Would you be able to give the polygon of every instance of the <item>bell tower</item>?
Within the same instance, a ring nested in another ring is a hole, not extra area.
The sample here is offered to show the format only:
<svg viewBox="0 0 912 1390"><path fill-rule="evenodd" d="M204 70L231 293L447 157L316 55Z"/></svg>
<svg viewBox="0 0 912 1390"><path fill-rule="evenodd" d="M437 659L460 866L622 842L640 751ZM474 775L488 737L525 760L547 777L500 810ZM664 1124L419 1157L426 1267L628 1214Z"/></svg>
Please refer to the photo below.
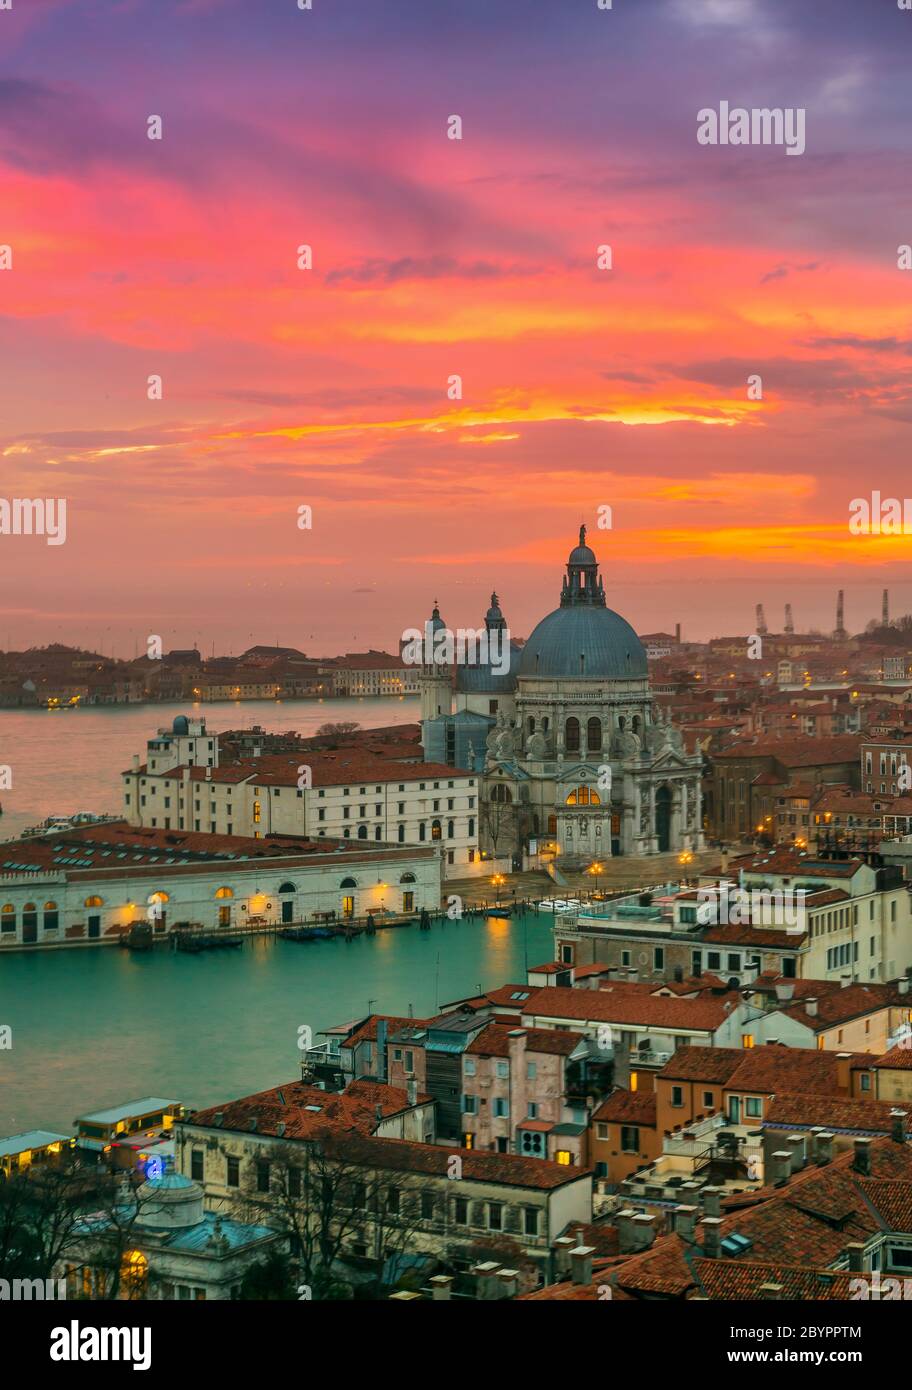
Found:
<svg viewBox="0 0 912 1390"><path fill-rule="evenodd" d="M435 634L446 627L435 598L432 616L424 624L424 661L421 667L419 680L421 700L421 722L451 713L452 697L449 665L433 661L433 644Z"/></svg>

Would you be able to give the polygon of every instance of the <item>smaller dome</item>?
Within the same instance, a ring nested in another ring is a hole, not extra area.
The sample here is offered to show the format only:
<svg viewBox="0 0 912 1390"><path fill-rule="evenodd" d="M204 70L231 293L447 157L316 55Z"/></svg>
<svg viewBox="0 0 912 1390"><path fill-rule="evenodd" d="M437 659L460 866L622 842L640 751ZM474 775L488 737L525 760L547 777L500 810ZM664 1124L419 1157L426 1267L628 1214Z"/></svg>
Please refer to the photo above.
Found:
<svg viewBox="0 0 912 1390"><path fill-rule="evenodd" d="M441 616L437 600L435 599L431 617L426 622L425 626L430 628L433 632L446 628L446 624Z"/></svg>
<svg viewBox="0 0 912 1390"><path fill-rule="evenodd" d="M136 1219L136 1225L161 1229L182 1229L199 1224L203 1219L203 1189L200 1184L178 1173L169 1172L158 1178L147 1179L139 1188L137 1194L139 1209Z"/></svg>
<svg viewBox="0 0 912 1390"><path fill-rule="evenodd" d="M569 557L568 564L571 566L593 566L598 564L594 553L588 545L579 545L574 548Z"/></svg>
<svg viewBox="0 0 912 1390"><path fill-rule="evenodd" d="M174 718L172 729L172 733L176 735L189 735L189 724L187 716L183 715L179 715Z"/></svg>

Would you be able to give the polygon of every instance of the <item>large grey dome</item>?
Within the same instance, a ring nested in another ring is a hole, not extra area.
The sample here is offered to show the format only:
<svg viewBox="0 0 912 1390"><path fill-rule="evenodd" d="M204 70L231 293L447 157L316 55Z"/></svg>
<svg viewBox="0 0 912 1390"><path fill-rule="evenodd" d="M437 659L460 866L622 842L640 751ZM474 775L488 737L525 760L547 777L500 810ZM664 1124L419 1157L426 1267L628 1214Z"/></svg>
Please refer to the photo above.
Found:
<svg viewBox="0 0 912 1390"><path fill-rule="evenodd" d="M510 657L510 668L507 674L500 674L492 669L491 663L461 663L457 666L456 679L456 690L461 693L509 693L515 691L522 653L522 649L511 642L509 649Z"/></svg>
<svg viewBox="0 0 912 1390"><path fill-rule="evenodd" d="M633 628L617 613L606 607L565 606L553 611L537 625L523 648L519 671L519 676L537 676L554 678L643 679L648 673L646 653Z"/></svg>

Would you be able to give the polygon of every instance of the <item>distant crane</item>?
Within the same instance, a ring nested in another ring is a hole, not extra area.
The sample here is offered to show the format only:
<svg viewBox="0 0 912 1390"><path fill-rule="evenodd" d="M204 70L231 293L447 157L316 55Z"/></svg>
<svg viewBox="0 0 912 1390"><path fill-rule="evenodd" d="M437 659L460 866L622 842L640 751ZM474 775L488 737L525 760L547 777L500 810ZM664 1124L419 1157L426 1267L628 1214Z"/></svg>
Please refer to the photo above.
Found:
<svg viewBox="0 0 912 1390"><path fill-rule="evenodd" d="M833 634L834 638L838 640L843 640L847 635L844 623L844 591L839 589L837 598L836 621L836 627Z"/></svg>
<svg viewBox="0 0 912 1390"><path fill-rule="evenodd" d="M794 634L794 624L791 603L785 604L785 615L784 632L787 634Z"/></svg>
<svg viewBox="0 0 912 1390"><path fill-rule="evenodd" d="M758 635L766 635L768 631L762 603L756 604L756 631Z"/></svg>
<svg viewBox="0 0 912 1390"><path fill-rule="evenodd" d="M882 598L882 627L889 627L889 597L888 590L884 588Z"/></svg>

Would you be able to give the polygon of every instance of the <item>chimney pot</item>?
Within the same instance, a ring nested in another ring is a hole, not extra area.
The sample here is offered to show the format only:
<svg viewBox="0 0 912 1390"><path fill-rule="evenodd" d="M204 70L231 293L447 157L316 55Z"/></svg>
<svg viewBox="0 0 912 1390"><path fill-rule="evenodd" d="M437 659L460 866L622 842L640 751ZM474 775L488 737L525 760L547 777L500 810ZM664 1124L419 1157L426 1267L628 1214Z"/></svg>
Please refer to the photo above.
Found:
<svg viewBox="0 0 912 1390"><path fill-rule="evenodd" d="M570 1271L570 1251L575 1248L576 1242L572 1237L562 1236L555 1239L552 1243L555 1271L559 1279L566 1278Z"/></svg>
<svg viewBox="0 0 912 1390"><path fill-rule="evenodd" d="M827 1131L821 1131L816 1134L815 1159L818 1166L824 1166L832 1160L833 1152L834 1135Z"/></svg>
<svg viewBox="0 0 912 1390"><path fill-rule="evenodd" d="M783 1285L776 1283L768 1282L760 1286L758 1290L758 1295L761 1300L781 1300L783 1296L784 1290Z"/></svg>
<svg viewBox="0 0 912 1390"><path fill-rule="evenodd" d="M695 1241L695 1229L698 1208L694 1205L680 1204L674 1208L674 1229L678 1236L691 1242Z"/></svg>
<svg viewBox="0 0 912 1390"><path fill-rule="evenodd" d="M703 1204L705 1213L709 1216L716 1218L720 1217L721 1213L721 1189L714 1186L707 1186L702 1189Z"/></svg>
<svg viewBox="0 0 912 1390"><path fill-rule="evenodd" d="M854 1161L853 1166L855 1171L865 1176L871 1176L871 1149L872 1139L865 1137L856 1137L854 1143Z"/></svg>
<svg viewBox="0 0 912 1390"><path fill-rule="evenodd" d="M707 1258L719 1258L721 1243L721 1231L722 1221L720 1217L710 1216L703 1218L701 1224L704 1233L703 1252Z"/></svg>
<svg viewBox="0 0 912 1390"><path fill-rule="evenodd" d="M807 1160L807 1148L805 1136L800 1134L787 1135L787 1142L790 1148L791 1156L790 1168L792 1173L800 1171L805 1167Z"/></svg>
<svg viewBox="0 0 912 1390"><path fill-rule="evenodd" d="M771 1157L772 1176L774 1184L778 1186L784 1185L788 1182L791 1170L791 1150L780 1150L773 1153Z"/></svg>
<svg viewBox="0 0 912 1390"><path fill-rule="evenodd" d="M588 1285L592 1283L593 1275L593 1255L596 1248L579 1244L570 1251L572 1278L574 1285Z"/></svg>
<svg viewBox="0 0 912 1390"><path fill-rule="evenodd" d="M644 1250L650 1248L655 1238L655 1225L656 1219L654 1215L645 1213L639 1213L633 1219L634 1236L637 1250Z"/></svg>
<svg viewBox="0 0 912 1390"><path fill-rule="evenodd" d="M619 1249L621 1254L629 1254L634 1252L636 1248L635 1242L636 1238L633 1226L633 1221L636 1214L632 1208L627 1208L615 1214L615 1220L618 1231L619 1241Z"/></svg>
<svg viewBox="0 0 912 1390"><path fill-rule="evenodd" d="M894 1142L901 1144L905 1144L906 1140L906 1126L907 1112L897 1109L891 1110L892 1128L892 1138Z"/></svg>
<svg viewBox="0 0 912 1390"><path fill-rule="evenodd" d="M451 1288L453 1281L452 1276L442 1275L436 1275L431 1277L428 1281L432 1289L432 1297L434 1301L449 1301L451 1297Z"/></svg>

